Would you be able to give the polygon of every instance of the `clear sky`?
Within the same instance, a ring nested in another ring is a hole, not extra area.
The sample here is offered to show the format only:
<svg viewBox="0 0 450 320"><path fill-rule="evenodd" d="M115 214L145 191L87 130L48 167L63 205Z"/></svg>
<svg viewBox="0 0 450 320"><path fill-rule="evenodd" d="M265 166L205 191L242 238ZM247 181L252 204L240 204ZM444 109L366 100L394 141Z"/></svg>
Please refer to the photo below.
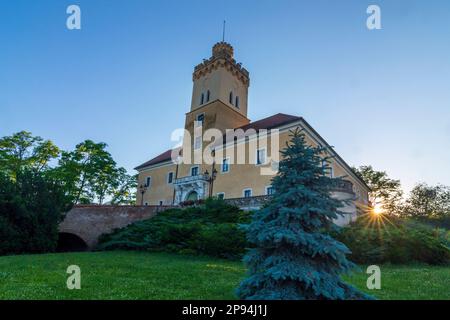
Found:
<svg viewBox="0 0 450 320"><path fill-rule="evenodd" d="M227 21L226 40L234 46L236 58L250 71L249 118L255 120L280 112L303 116L336 150L350 165L372 164L376 169L387 171L391 177L400 179L407 190L420 181L450 185L450 1L401 1L343 1L284 1L242 0L238 1L74 0L44 0L38 1L0 0L0 137L24 130L51 140L64 149L71 149L78 143L86 139L106 142L117 163L129 170L172 146L170 132L184 126L184 117L190 106L193 67L210 56L211 46L221 39L223 19ZM66 29L66 8L72 4L80 5L82 13L82 30ZM366 26L368 4L378 4L381 9L382 29L369 31Z"/></svg>

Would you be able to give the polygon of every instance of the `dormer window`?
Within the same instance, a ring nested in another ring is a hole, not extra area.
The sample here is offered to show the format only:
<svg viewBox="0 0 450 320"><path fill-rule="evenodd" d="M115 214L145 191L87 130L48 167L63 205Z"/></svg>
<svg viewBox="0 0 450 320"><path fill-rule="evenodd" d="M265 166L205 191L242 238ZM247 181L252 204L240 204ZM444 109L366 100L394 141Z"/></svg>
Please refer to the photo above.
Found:
<svg viewBox="0 0 450 320"><path fill-rule="evenodd" d="M239 96L236 96L235 99L235 107L239 109Z"/></svg>
<svg viewBox="0 0 450 320"><path fill-rule="evenodd" d="M233 94L234 93L230 92L229 97L229 102L232 106L233 104Z"/></svg>
<svg viewBox="0 0 450 320"><path fill-rule="evenodd" d="M206 102L209 102L210 98L210 92L208 89L206 96Z"/></svg>

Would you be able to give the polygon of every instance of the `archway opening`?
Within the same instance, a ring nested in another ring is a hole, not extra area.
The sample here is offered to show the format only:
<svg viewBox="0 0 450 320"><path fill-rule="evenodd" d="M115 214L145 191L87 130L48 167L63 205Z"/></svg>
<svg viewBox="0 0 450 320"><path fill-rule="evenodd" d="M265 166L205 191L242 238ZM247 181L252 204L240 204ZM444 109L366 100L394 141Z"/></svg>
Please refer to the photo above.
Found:
<svg viewBox="0 0 450 320"><path fill-rule="evenodd" d="M197 201L198 199L198 193L195 191L193 191L189 193L186 198L186 201Z"/></svg>
<svg viewBox="0 0 450 320"><path fill-rule="evenodd" d="M75 234L62 232L58 234L58 242L56 251L59 252L72 252L85 251L89 248L85 241Z"/></svg>

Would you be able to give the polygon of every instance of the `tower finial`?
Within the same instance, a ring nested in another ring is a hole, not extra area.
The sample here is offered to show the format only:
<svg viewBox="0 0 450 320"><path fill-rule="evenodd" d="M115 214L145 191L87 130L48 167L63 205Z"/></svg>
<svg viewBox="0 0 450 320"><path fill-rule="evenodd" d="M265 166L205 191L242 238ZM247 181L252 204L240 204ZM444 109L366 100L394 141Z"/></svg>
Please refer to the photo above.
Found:
<svg viewBox="0 0 450 320"><path fill-rule="evenodd" d="M225 32L226 22L224 19L223 24L223 33L222 42L226 41L225 40Z"/></svg>

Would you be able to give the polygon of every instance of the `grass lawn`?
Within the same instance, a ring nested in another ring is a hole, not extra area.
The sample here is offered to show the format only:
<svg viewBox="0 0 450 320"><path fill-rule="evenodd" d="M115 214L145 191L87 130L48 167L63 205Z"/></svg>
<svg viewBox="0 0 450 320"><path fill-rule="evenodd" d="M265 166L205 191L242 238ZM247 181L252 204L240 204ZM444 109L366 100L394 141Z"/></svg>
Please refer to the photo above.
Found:
<svg viewBox="0 0 450 320"><path fill-rule="evenodd" d="M159 253L131 252L87 252L85 253L67 253L0 257L0 299L234 299L234 290L244 275L245 269L241 263L203 257L197 257ZM382 290L366 291L381 299L450 299L450 267L412 266L381 266L382 276ZM67 290L66 285L67 276L66 268L73 263L81 268L81 290ZM363 270L345 279L364 290L367 277Z"/></svg>

